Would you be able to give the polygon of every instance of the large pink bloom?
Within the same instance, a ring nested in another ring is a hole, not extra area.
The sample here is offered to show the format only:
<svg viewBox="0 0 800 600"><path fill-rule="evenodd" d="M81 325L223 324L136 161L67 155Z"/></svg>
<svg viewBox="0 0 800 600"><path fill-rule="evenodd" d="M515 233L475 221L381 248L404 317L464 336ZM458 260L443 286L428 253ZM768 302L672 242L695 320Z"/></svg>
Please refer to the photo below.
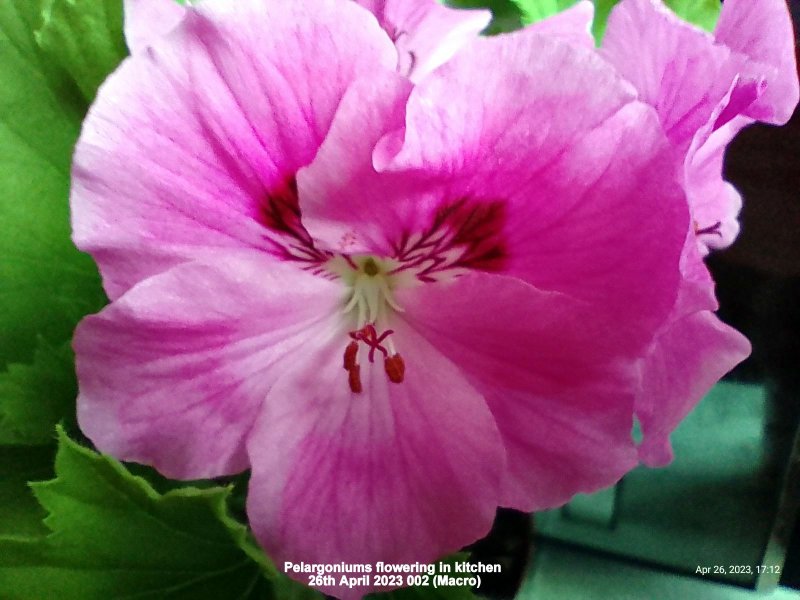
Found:
<svg viewBox="0 0 800 600"><path fill-rule="evenodd" d="M638 462L630 431L640 403L641 367L677 303L684 302L689 211L674 177L676 161L655 114L593 49L572 42L586 34L584 9L512 36L471 41L441 66L441 54L420 45L410 70L396 35L365 8L347 0L207 0L165 24L163 37L140 38L138 49L104 85L87 119L75 154L72 201L75 242L96 258L113 304L81 323L76 334L80 426L99 448L122 459L148 463L174 478L215 477L252 468L247 511L255 534L276 562L428 562L486 533L498 504L535 511L614 483ZM659 440L680 410L655 398L648 412ZM705 379L705 373L685 373L679 362L662 380ZM442 41L462 21L440 22ZM432 68L417 72L425 56L438 56ZM336 595L359 595L368 590L330 589ZM701 261L693 261L692 274L707 276ZM694 347L680 346L680 359L694 356Z"/></svg>

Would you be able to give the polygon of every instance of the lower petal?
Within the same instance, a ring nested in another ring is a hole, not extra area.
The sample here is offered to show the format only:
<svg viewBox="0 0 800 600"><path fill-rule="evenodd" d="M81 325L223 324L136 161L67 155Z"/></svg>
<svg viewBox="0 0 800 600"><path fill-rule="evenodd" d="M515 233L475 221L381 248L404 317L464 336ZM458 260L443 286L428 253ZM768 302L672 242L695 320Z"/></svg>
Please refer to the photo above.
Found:
<svg viewBox="0 0 800 600"><path fill-rule="evenodd" d="M257 538L279 565L286 561L316 563L407 563L432 561L469 543L488 532L495 513L499 481L504 468L504 452L494 421L480 394L465 381L456 367L400 322L394 337L413 352L405 354L406 378L400 385L390 382L379 365L362 364L363 393L351 393L341 361L342 348L334 340L311 352L273 387L247 443L252 468L247 513ZM350 589L334 586L324 590L339 597L360 597L371 588Z"/></svg>
<svg viewBox="0 0 800 600"><path fill-rule="evenodd" d="M561 505L578 492L590 492L612 484L638 463L631 435L638 366L637 361L653 332L635 331L641 324L632 313L627 321L611 321L601 308L558 293L544 292L512 277L475 273L456 280L449 285L427 285L397 297L406 310L403 317L437 349L461 368L473 386L484 395L500 430L507 453L507 475L502 488L501 505L529 511Z"/></svg>

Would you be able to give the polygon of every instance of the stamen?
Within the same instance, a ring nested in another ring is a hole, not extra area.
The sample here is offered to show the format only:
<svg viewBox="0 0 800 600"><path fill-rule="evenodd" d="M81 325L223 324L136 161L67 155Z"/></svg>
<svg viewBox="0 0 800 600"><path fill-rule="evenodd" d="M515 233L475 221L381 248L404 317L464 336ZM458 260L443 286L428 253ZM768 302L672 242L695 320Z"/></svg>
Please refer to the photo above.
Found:
<svg viewBox="0 0 800 600"><path fill-rule="evenodd" d="M385 371L390 381L394 383L400 383L404 381L405 366L402 358L399 354L395 354L392 356L386 357L384 363Z"/></svg>
<svg viewBox="0 0 800 600"><path fill-rule="evenodd" d="M358 343L354 341L349 343L345 350L343 360L343 368L348 371L357 366L356 360L358 351Z"/></svg>
<svg viewBox="0 0 800 600"><path fill-rule="evenodd" d="M717 235L722 238L722 233L720 230L722 223L718 221L710 226L701 229L695 221L695 232L697 236L704 235Z"/></svg>
<svg viewBox="0 0 800 600"><path fill-rule="evenodd" d="M354 393L361 393L363 390L361 381L360 376L360 365L355 365L348 370L348 380L350 389Z"/></svg>

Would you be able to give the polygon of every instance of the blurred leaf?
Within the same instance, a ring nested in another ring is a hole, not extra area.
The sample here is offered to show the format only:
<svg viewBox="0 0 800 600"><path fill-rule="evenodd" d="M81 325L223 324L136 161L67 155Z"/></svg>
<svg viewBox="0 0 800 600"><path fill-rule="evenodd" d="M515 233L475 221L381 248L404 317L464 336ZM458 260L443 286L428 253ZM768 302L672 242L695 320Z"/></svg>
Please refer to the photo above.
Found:
<svg viewBox="0 0 800 600"><path fill-rule="evenodd" d="M520 9L513 0L444 0L444 4L456 8L472 9L475 8L487 8L491 10L493 14L492 22L486 31L487 34L494 34L516 30L522 27L522 13Z"/></svg>
<svg viewBox="0 0 800 600"><path fill-rule="evenodd" d="M103 301L98 274L91 259L77 251L71 243L68 204L69 174L72 151L86 106L69 75L43 53L34 40L33 31L41 26L41 0L3 0L0 4L0 112L0 225L4 229L0 241L0 344L0 367L11 361L26 362L32 360L39 335L56 345L71 337L75 324L85 313L96 311Z"/></svg>
<svg viewBox="0 0 800 600"><path fill-rule="evenodd" d="M523 16L523 23L528 24L544 19L574 5L579 0L514 0L520 9Z"/></svg>
<svg viewBox="0 0 800 600"><path fill-rule="evenodd" d="M5 372L0 374L0 444L38 445L54 443L55 427L61 421L73 422L77 389L73 363L73 354L68 342L57 348L41 339L32 364L10 364Z"/></svg>
<svg viewBox="0 0 800 600"><path fill-rule="evenodd" d="M721 10L721 2L718 0L665 0L665 3L677 14L682 18L708 31L713 31L719 17Z"/></svg>
<svg viewBox="0 0 800 600"><path fill-rule="evenodd" d="M54 480L32 485L39 503L49 514L44 522L52 533L45 536L25 538L0 538L0 587L6 600L23 600L57 597L63 600L106 600L110 598L207 599L233 598L250 599L275 597L279 589L265 579L264 569L269 567L259 550L249 541L246 527L233 520L226 512L227 488L181 488L163 495L156 493L144 480L130 475L120 463L79 446L60 431ZM295 592L293 583L286 586Z"/></svg>
<svg viewBox="0 0 800 600"><path fill-rule="evenodd" d="M713 30L721 9L721 3L717 0L665 0L665 4L683 19L709 31ZM579 0L514 0L522 13L522 23L529 24L544 19L576 4ZM608 18L613 8L620 0L593 0L595 7L595 16L592 30L598 45L604 34Z"/></svg>
<svg viewBox="0 0 800 600"><path fill-rule="evenodd" d="M52 442L49 446L38 446L14 447L0 446L0 511L0 536L32 536L45 534L47 530L41 521L47 514L36 500L27 482L50 478L53 473L53 459L55 452L55 446Z"/></svg>
<svg viewBox="0 0 800 600"><path fill-rule="evenodd" d="M36 33L36 40L49 58L56 64L62 66L75 82L88 102L93 100L99 86L104 80L128 54L123 35L123 9L122 0L47 0L43 14L43 25Z"/></svg>

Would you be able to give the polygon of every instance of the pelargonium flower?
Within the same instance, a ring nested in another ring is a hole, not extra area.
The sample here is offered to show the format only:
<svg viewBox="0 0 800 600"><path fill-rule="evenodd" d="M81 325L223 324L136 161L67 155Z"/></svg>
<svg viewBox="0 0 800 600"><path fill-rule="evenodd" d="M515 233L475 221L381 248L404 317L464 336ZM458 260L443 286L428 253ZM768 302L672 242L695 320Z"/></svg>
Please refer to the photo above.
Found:
<svg viewBox="0 0 800 600"><path fill-rule="evenodd" d="M85 122L75 154L72 197L74 240L98 262L111 305L80 323L76 335L79 425L99 449L126 460L151 464L171 478L211 478L251 469L247 509L255 536L280 566L284 561L369 563L431 561L486 534L498 505L535 511L614 483L639 461L631 430L640 403L641 370L677 303L693 301L685 274L707 277L702 261L684 251L691 220L684 195L675 181L676 160L654 110L636 99L634 89L591 48L574 43L586 5L519 33L464 43L457 53L401 45L395 29L350 0L206 0L163 23L163 37L139 37L138 48L104 84ZM653 398L647 415L674 414L670 398ZM677 363L669 378L702 378ZM730 367L740 358L736 348L720 359ZM328 588L339 597L368 592ZM129 12L128 35L141 30ZM433 55L435 68L415 70Z"/></svg>
<svg viewBox="0 0 800 600"><path fill-rule="evenodd" d="M678 171L692 214L692 225L682 259L683 284L677 302L643 361L641 386L636 410L646 437L639 448L641 461L657 467L672 461L669 434L721 376L750 353L749 343L740 335L720 322L713 312L717 309L713 282L700 260L700 254L730 245L738 234L741 197L734 187L722 179L723 154L729 142L744 127L758 120L775 124L786 123L798 102L798 81L792 24L784 0L726 0L713 35L680 20L657 0L622 0L611 13L603 42L602 52L636 88L640 98L655 108L667 136L681 160ZM687 375L681 379L673 376L680 369Z"/></svg>
<svg viewBox="0 0 800 600"><path fill-rule="evenodd" d="M728 144L742 128L756 121L782 125L791 117L800 95L794 47L794 30L785 0L725 0L714 33L708 33L680 19L658 0L622 0L611 13L603 42L603 53L637 89L641 99L656 108L667 136L684 159L681 171L701 248L718 249L730 245L739 233L738 215L742 198L733 186L722 179L723 154Z"/></svg>

